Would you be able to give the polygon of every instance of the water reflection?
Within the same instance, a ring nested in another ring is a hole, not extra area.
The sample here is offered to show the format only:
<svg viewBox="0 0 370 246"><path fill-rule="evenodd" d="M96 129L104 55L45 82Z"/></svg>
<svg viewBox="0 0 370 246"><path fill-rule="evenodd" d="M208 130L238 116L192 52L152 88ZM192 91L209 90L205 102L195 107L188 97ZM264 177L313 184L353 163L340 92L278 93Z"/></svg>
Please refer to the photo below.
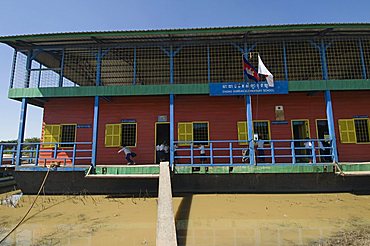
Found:
<svg viewBox="0 0 370 246"><path fill-rule="evenodd" d="M176 223L178 231L178 245L302 245L308 241L307 239L314 240L320 240L332 230L328 227L316 228L277 228L271 229L266 225L258 228L241 226L235 221L222 222L223 228L218 227L219 222L215 224L211 220L189 222L188 220L181 220ZM45 226L41 224L28 225L27 228L20 228L15 233L10 236L4 245L99 245L103 242L109 243L109 245L141 245L155 245L155 238L151 235L155 229L152 224L131 224L130 228L116 224L111 226L115 228L116 234L112 233L97 233L93 230L89 230L72 224L62 224L52 227L45 228ZM186 224L189 224L189 230L184 229ZM81 233L74 233L75 229Z"/></svg>
<svg viewBox="0 0 370 246"><path fill-rule="evenodd" d="M180 233L178 239L179 245L303 245L309 241L314 240L320 242L324 237L330 233L330 228L321 227L323 228L278 228L272 229L267 225L257 227L244 227L232 226L225 224L224 228L211 228L215 226L208 221L203 221L205 222L198 221L196 226L189 226L193 228L184 234ZM177 221L178 231L182 232L181 226L184 221ZM186 241L182 236L187 235Z"/></svg>
<svg viewBox="0 0 370 246"><path fill-rule="evenodd" d="M187 236L189 220L189 215L190 213L193 196L194 195L188 195L183 197L178 208L175 216L177 236L179 245L186 245Z"/></svg>

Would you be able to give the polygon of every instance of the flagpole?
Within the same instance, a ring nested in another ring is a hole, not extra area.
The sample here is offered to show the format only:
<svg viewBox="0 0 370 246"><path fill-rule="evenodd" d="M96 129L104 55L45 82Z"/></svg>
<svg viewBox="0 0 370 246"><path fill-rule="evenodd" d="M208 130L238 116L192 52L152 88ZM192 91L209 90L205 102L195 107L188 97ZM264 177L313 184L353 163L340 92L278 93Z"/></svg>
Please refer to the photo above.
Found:
<svg viewBox="0 0 370 246"><path fill-rule="evenodd" d="M248 84L248 92L246 95L246 113L248 132L249 154L250 158L250 165L254 165L255 159L254 147L253 138L253 129L252 110L252 102L250 92L250 83L248 80L248 76L244 76L244 79ZM250 53L248 52L248 48L245 47L245 51L242 58L244 57L247 61L248 59L249 58L244 55ZM243 70L243 75L244 75L244 71Z"/></svg>

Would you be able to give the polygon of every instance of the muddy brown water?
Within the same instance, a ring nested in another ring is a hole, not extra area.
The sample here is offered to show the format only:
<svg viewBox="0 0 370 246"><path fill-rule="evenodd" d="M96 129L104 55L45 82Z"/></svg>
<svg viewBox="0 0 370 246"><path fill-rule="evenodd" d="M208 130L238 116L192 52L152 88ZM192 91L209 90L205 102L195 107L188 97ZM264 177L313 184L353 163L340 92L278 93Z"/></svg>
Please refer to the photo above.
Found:
<svg viewBox="0 0 370 246"><path fill-rule="evenodd" d="M370 195L356 195L344 193L337 194L257 194L197 195L181 197L174 197L173 201L179 245L315 245L348 245L349 240L355 241L355 245L368 245L370 241ZM155 245L156 230L157 198L126 198L82 195L76 196L47 196L41 195L35 205L24 222L1 245ZM24 195L15 208L0 204L0 240L20 221L36 197ZM0 194L1 201L9 194Z"/></svg>

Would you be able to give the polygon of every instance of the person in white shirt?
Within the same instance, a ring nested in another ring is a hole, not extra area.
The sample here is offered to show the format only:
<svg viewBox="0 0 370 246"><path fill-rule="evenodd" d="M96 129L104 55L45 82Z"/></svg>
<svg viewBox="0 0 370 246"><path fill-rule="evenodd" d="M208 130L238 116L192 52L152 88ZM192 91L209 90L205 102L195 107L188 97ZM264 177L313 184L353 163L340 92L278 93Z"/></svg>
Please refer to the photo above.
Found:
<svg viewBox="0 0 370 246"><path fill-rule="evenodd" d="M304 141L304 146L306 150L306 155L310 156L308 157L309 163L312 163L312 158L311 160L312 152L312 143L307 137L305 143Z"/></svg>
<svg viewBox="0 0 370 246"><path fill-rule="evenodd" d="M199 148L201 159L200 157L201 164L205 164L206 162L206 157L205 157L206 155L205 148L204 144L200 144L198 150ZM205 167L205 171L208 172L208 167L209 166ZM196 170L199 171L200 169L200 167L197 167Z"/></svg>
<svg viewBox="0 0 370 246"><path fill-rule="evenodd" d="M247 148L243 148L242 151L242 161L243 163L248 161L249 157L249 147Z"/></svg>
<svg viewBox="0 0 370 246"><path fill-rule="evenodd" d="M118 151L118 153L124 152L125 156L126 159L128 163L127 163L128 165L135 164L135 162L130 158L133 157L133 152L131 152L130 148L126 146L123 147L123 148Z"/></svg>
<svg viewBox="0 0 370 246"><path fill-rule="evenodd" d="M199 148L200 152L200 156L202 156L200 160L203 165L206 160L205 156L204 158L205 154L205 147L202 143Z"/></svg>
<svg viewBox="0 0 370 246"><path fill-rule="evenodd" d="M258 162L262 163L265 162L264 153L264 140L260 139L257 142L257 153L258 159L257 157Z"/></svg>
<svg viewBox="0 0 370 246"><path fill-rule="evenodd" d="M156 145L156 163L159 164L160 162L160 154L161 156L160 151L160 145L158 145L160 144Z"/></svg>
<svg viewBox="0 0 370 246"><path fill-rule="evenodd" d="M166 144L164 141L159 147L159 160L161 161L165 161L166 157L165 159L165 154Z"/></svg>

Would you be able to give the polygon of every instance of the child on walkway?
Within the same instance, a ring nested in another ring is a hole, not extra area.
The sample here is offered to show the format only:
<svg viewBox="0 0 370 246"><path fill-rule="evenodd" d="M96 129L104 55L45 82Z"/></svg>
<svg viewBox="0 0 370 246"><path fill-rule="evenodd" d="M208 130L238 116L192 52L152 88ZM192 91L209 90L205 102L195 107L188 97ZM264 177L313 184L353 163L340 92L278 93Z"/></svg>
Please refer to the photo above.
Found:
<svg viewBox="0 0 370 246"><path fill-rule="evenodd" d="M125 146L123 148L118 151L118 153L121 153L123 151L125 155L125 157L128 162L127 164L129 165L134 164L136 163L130 158L136 156L136 154L131 151L129 147Z"/></svg>

